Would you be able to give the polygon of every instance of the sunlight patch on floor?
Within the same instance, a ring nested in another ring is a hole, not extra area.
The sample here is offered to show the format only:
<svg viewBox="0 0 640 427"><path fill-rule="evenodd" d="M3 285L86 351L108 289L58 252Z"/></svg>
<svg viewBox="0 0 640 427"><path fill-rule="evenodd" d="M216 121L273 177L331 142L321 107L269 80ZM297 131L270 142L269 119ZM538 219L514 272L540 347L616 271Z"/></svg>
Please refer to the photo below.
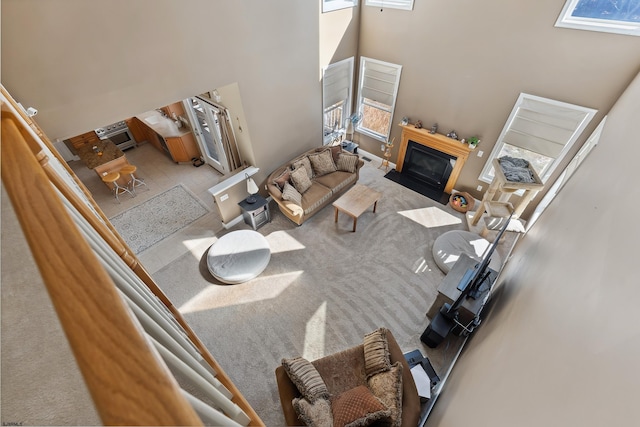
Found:
<svg viewBox="0 0 640 427"><path fill-rule="evenodd" d="M314 360L324 356L325 343L327 304L325 300L307 322L306 326L304 348L302 357L308 360Z"/></svg>
<svg viewBox="0 0 640 427"><path fill-rule="evenodd" d="M286 232L287 231L276 231L269 234L267 237L271 250L271 254L282 252L305 249L305 246Z"/></svg>
<svg viewBox="0 0 640 427"><path fill-rule="evenodd" d="M285 291L290 284L294 283L303 272L303 270L267 276L261 276L243 284L231 285L212 285L208 286L178 308L181 313L190 313L202 311L229 306L244 304L275 298Z"/></svg>
<svg viewBox="0 0 640 427"><path fill-rule="evenodd" d="M453 215L448 213L443 210L436 207L428 207L404 211L399 211L398 213L408 218L425 227L429 228L453 225L461 224L463 220Z"/></svg>
<svg viewBox="0 0 640 427"><path fill-rule="evenodd" d="M424 257L421 257L415 261L412 267L413 270L415 274L420 274L431 270L427 261Z"/></svg>

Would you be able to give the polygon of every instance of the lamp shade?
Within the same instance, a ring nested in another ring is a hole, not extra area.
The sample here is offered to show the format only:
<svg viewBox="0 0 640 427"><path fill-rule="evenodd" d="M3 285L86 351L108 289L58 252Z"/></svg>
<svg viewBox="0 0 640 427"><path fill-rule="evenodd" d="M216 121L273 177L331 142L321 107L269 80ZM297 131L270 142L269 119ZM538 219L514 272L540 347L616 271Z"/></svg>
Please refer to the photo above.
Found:
<svg viewBox="0 0 640 427"><path fill-rule="evenodd" d="M250 176L247 180L247 192L252 195L258 193L259 190L256 184L252 178Z"/></svg>

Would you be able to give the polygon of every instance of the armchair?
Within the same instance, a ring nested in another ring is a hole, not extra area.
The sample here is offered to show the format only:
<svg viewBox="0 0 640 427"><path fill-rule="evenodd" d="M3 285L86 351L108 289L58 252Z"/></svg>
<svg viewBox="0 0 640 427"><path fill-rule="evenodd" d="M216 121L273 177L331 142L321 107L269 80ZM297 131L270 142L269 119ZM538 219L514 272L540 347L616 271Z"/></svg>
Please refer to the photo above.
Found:
<svg viewBox="0 0 640 427"><path fill-rule="evenodd" d="M324 381L330 394L335 396L360 385L367 385L365 369L364 344L356 346L334 354L326 356L311 362ZM416 427L420 414L420 401L410 369L398 344L390 331L386 330L387 339L391 364L398 362L402 363L402 402L401 427ZM283 366L278 366L275 371L278 389L286 424L293 427L304 423L299 419L293 407L292 400L301 395L296 386L289 377Z"/></svg>

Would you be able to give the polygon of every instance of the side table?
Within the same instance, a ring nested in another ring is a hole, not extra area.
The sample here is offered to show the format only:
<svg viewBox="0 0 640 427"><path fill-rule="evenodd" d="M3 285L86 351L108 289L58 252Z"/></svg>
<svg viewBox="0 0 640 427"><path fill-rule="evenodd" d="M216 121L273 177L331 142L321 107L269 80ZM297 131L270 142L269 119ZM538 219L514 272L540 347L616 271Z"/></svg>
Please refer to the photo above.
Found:
<svg viewBox="0 0 640 427"><path fill-rule="evenodd" d="M357 154L357 152L359 145L351 141L346 140L341 143L343 149L347 151L352 153Z"/></svg>
<svg viewBox="0 0 640 427"><path fill-rule="evenodd" d="M245 199L238 203L242 211L244 222L255 230L270 221L270 212L268 206L268 201L263 197L256 193L254 203L250 203Z"/></svg>

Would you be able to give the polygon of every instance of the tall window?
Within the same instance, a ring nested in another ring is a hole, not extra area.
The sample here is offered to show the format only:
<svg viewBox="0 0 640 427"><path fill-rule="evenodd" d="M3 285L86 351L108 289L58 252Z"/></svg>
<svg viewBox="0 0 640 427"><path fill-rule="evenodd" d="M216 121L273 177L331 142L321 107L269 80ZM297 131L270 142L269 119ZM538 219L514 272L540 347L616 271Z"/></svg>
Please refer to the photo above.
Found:
<svg viewBox="0 0 640 427"><path fill-rule="evenodd" d="M556 27L560 27L640 36L640 0L567 0L563 9L556 23Z"/></svg>
<svg viewBox="0 0 640 427"><path fill-rule="evenodd" d="M596 110L522 93L519 97L487 161L479 179L488 183L494 178L493 159L508 156L525 159L529 162L543 182L547 180L596 113Z"/></svg>
<svg viewBox="0 0 640 427"><path fill-rule="evenodd" d="M354 7L358 5L358 0L322 0L322 12L324 13L336 10L345 8Z"/></svg>
<svg viewBox="0 0 640 427"><path fill-rule="evenodd" d="M365 6L373 6L383 8L387 8L409 10L413 9L414 0L365 0Z"/></svg>
<svg viewBox="0 0 640 427"><path fill-rule="evenodd" d="M323 70L323 138L324 144L328 144L335 138L343 133L346 125L346 120L351 114L353 86L354 58L350 57L341 61L331 64Z"/></svg>
<svg viewBox="0 0 640 427"><path fill-rule="evenodd" d="M362 115L362 119L357 126L357 131L385 143L389 136L396 100L402 66L365 57L361 57L360 65L358 91L357 108L358 113Z"/></svg>

